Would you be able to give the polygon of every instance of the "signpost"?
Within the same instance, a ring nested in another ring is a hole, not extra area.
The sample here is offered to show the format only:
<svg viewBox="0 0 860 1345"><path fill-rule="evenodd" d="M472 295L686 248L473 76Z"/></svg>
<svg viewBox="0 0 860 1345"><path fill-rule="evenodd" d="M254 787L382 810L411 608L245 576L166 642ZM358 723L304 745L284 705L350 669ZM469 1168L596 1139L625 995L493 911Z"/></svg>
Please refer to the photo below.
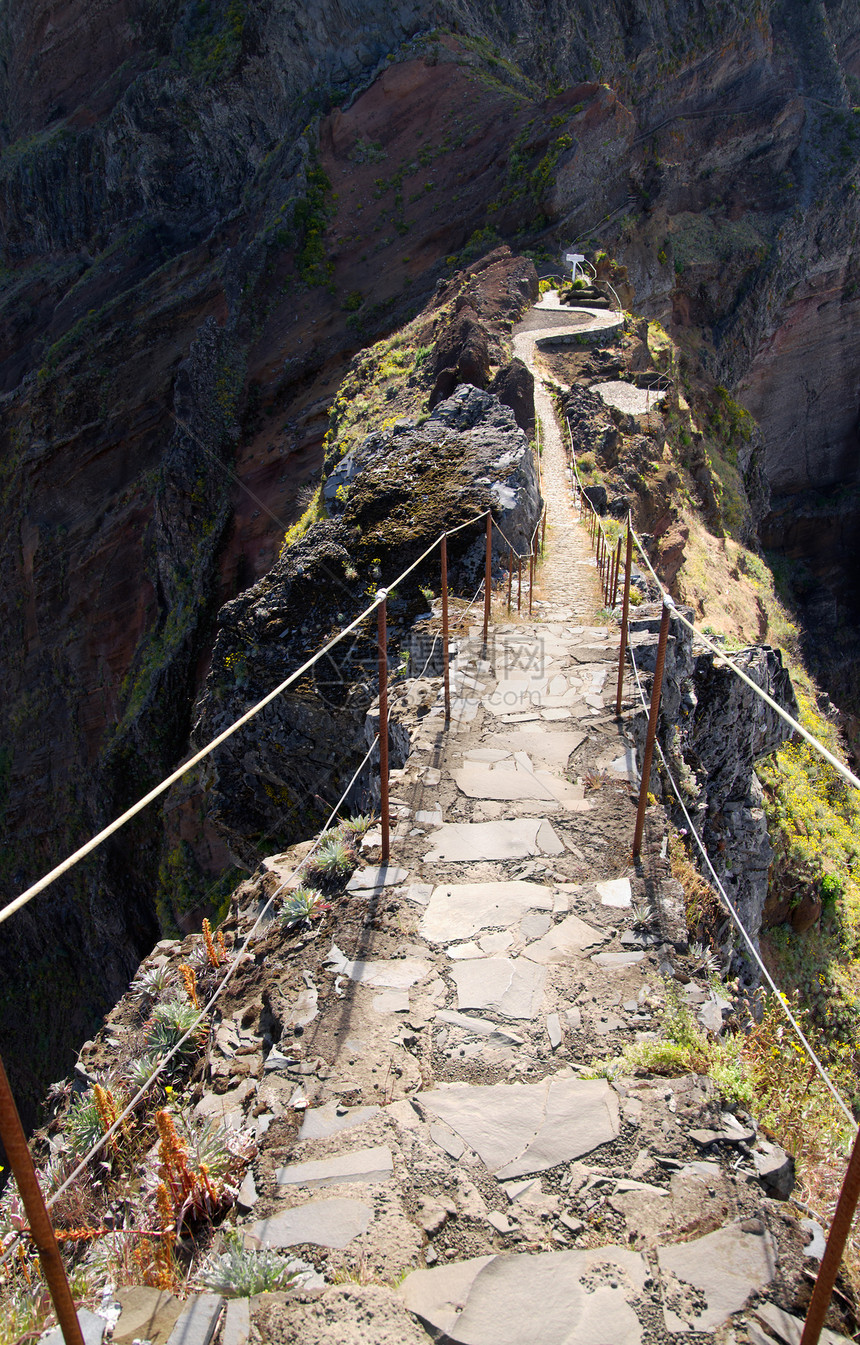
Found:
<svg viewBox="0 0 860 1345"><path fill-rule="evenodd" d="M580 272L580 265L585 259L584 254L580 254L573 252L566 252L564 255L564 262L571 267L572 273L572 282L575 282L577 276Z"/></svg>

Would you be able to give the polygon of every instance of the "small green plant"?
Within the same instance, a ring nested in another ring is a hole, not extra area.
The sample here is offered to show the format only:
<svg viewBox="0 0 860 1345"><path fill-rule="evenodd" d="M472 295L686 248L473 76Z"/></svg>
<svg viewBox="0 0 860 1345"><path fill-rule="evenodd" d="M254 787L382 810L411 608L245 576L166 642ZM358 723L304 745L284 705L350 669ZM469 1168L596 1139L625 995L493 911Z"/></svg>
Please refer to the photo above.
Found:
<svg viewBox="0 0 860 1345"><path fill-rule="evenodd" d="M243 1244L242 1236L237 1230L232 1229L224 1234L225 1249L204 1268L200 1275L201 1283L226 1297L250 1297L256 1294L274 1292L292 1287L299 1273L295 1263L270 1250L247 1250Z"/></svg>
<svg viewBox="0 0 860 1345"><path fill-rule="evenodd" d="M335 834L323 841L308 863L306 871L318 875L322 878L333 880L346 877L356 865L356 854L344 838Z"/></svg>
<svg viewBox="0 0 860 1345"><path fill-rule="evenodd" d="M282 924L289 928L297 924L319 918L330 908L318 890L302 886L297 888L286 897L279 912L278 918Z"/></svg>
<svg viewBox="0 0 860 1345"><path fill-rule="evenodd" d="M159 1063L157 1054L148 1052L140 1056L136 1056L127 1066L124 1075L125 1080L135 1093L148 1083Z"/></svg>
<svg viewBox="0 0 860 1345"><path fill-rule="evenodd" d="M371 815L358 815L356 817L345 819L339 823L339 828L344 834L348 840L357 838L362 836L373 826L376 819Z"/></svg>
<svg viewBox="0 0 860 1345"><path fill-rule="evenodd" d="M152 1013L146 1044L148 1052L157 1056L165 1056L190 1032L191 1034L173 1058L173 1067L177 1068L195 1058L199 1048L196 1030L200 1012L186 999L178 996L156 1006Z"/></svg>
<svg viewBox="0 0 860 1345"><path fill-rule="evenodd" d="M133 988L146 996L151 1000L157 999L171 984L174 979L174 972L168 963L162 966L150 968L137 978Z"/></svg>
<svg viewBox="0 0 860 1345"><path fill-rule="evenodd" d="M67 1114L64 1125L64 1132L77 1158L86 1153L101 1139L105 1129L99 1107L94 1093L90 1091L75 1101Z"/></svg>
<svg viewBox="0 0 860 1345"><path fill-rule="evenodd" d="M222 1181L243 1168L256 1151L255 1144L249 1132L231 1129L213 1118L202 1121L195 1120L183 1109L176 1115L177 1131L185 1147L190 1166L199 1171L205 1171L213 1180Z"/></svg>

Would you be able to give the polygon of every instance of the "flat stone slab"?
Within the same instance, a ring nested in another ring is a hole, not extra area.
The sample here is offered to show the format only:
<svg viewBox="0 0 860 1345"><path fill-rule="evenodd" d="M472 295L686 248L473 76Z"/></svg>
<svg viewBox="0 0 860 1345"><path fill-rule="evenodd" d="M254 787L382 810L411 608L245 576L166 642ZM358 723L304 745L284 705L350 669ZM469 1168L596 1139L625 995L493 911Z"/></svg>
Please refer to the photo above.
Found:
<svg viewBox="0 0 860 1345"><path fill-rule="evenodd" d="M468 763L454 772L454 780L460 792L470 798L505 801L537 801L560 804L571 811L589 811L592 805L586 802L583 788L555 776L549 771L537 768L518 760L513 762L503 761L494 764Z"/></svg>
<svg viewBox="0 0 860 1345"><path fill-rule="evenodd" d="M380 1108L374 1105L344 1109L334 1100L323 1106L306 1110L299 1134L299 1140L326 1138L336 1133L353 1128L364 1123L378 1113Z"/></svg>
<svg viewBox="0 0 860 1345"><path fill-rule="evenodd" d="M443 823L443 817L441 808L437 808L433 810L420 810L415 813L414 820L417 826L432 827L437 827Z"/></svg>
<svg viewBox="0 0 860 1345"><path fill-rule="evenodd" d="M425 856L426 863L491 861L532 857L540 855L557 855L564 852L564 845L546 818L522 818L505 821L478 823L446 823L435 833L436 848Z"/></svg>
<svg viewBox="0 0 860 1345"><path fill-rule="evenodd" d="M316 1245L334 1249L343 1249L357 1236L366 1231L373 1218L373 1210L362 1201L345 1198L334 1198L315 1201L279 1213L268 1219L254 1223L245 1234L260 1247L279 1249L305 1244Z"/></svg>
<svg viewBox="0 0 860 1345"><path fill-rule="evenodd" d="M439 1122L435 1122L428 1127L431 1138L455 1161L459 1160L465 1150L465 1145L462 1139L447 1126Z"/></svg>
<svg viewBox="0 0 860 1345"><path fill-rule="evenodd" d="M664 1322L670 1333L713 1332L744 1306L752 1292L761 1290L773 1279L776 1269L776 1254L769 1234L745 1232L738 1224L730 1224L692 1242L658 1247L658 1260L662 1281Z"/></svg>
<svg viewBox="0 0 860 1345"><path fill-rule="evenodd" d="M536 964L507 958L483 958L477 961L468 961L451 969L451 978L456 984L458 995L458 1010L471 1009L494 1011L506 1017L516 1019L531 1019L537 1016L542 1002L546 972Z"/></svg>
<svg viewBox="0 0 860 1345"><path fill-rule="evenodd" d="M121 1304L122 1310L111 1338L119 1345L130 1345L134 1339L148 1339L155 1345L165 1345L176 1321L184 1308L184 1302L168 1292L145 1286L134 1286L117 1290L115 1297Z"/></svg>
<svg viewBox="0 0 860 1345"><path fill-rule="evenodd" d="M643 1290L648 1267L640 1255L621 1247L609 1246L600 1249L478 1258L433 1269L415 1271L405 1279L400 1291L409 1310L460 1345L604 1345L640 1345L643 1335L630 1301Z"/></svg>
<svg viewBox="0 0 860 1345"><path fill-rule="evenodd" d="M409 876L409 870L387 864L386 866L370 866L357 870L351 877L346 887L347 892L368 891L374 891L387 886L398 885L406 881Z"/></svg>
<svg viewBox="0 0 860 1345"><path fill-rule="evenodd" d="M519 933L521 938L526 941L536 940L543 937L548 931L551 925L551 915L547 912L536 912L524 916L519 924Z"/></svg>
<svg viewBox="0 0 860 1345"><path fill-rule="evenodd" d="M449 945L446 950L447 956L453 960L471 960L485 957L486 955L477 942L471 941L461 944Z"/></svg>
<svg viewBox="0 0 860 1345"><path fill-rule="evenodd" d="M621 969L640 962L645 956L645 951L615 952L611 951L592 955L591 960L597 965L610 970Z"/></svg>
<svg viewBox="0 0 860 1345"><path fill-rule="evenodd" d="M354 961L347 959L337 945L333 944L327 961L337 973L344 975L353 981L373 987L406 990L424 978L432 970L432 964L427 960L410 958L386 960Z"/></svg>
<svg viewBox="0 0 860 1345"><path fill-rule="evenodd" d="M608 765L607 769L613 774L634 783L638 782L639 776L637 766L635 750L628 746L622 756L613 759Z"/></svg>
<svg viewBox="0 0 860 1345"><path fill-rule="evenodd" d="M373 1007L376 1012L381 1014L402 1013L408 1012L410 1007L408 990L388 989L381 992L373 998Z"/></svg>
<svg viewBox="0 0 860 1345"><path fill-rule="evenodd" d="M393 1163L390 1150L385 1146L360 1149L325 1159L287 1165L276 1172L276 1180L281 1185L300 1185L320 1187L332 1184L357 1182L374 1183L387 1180L393 1175Z"/></svg>
<svg viewBox="0 0 860 1345"><path fill-rule="evenodd" d="M401 890L404 897L418 905L426 906L432 894L433 888L432 884L414 883L406 886Z"/></svg>
<svg viewBox="0 0 860 1345"><path fill-rule="evenodd" d="M478 939L478 944L484 955L490 956L506 951L514 942L513 934L509 930L505 930L487 934Z"/></svg>
<svg viewBox="0 0 860 1345"><path fill-rule="evenodd" d="M576 1158L618 1137L620 1126L618 1096L605 1080L581 1080L563 1076L546 1078L537 1084L452 1085L423 1092L415 1099L423 1109L447 1123L480 1157L499 1180L531 1175Z"/></svg>
<svg viewBox="0 0 860 1345"><path fill-rule="evenodd" d="M420 934L431 943L445 944L453 940L467 939L485 929L510 926L518 922L526 912L534 910L552 911L552 894L549 888L525 881L479 883L439 885L435 888L420 922Z"/></svg>
<svg viewBox="0 0 860 1345"><path fill-rule="evenodd" d="M492 1038L496 1037L505 1044L521 1045L523 1039L509 1029L490 1020L449 1010L442 1010L436 1015L436 1019L459 1029L470 1035L481 1037Z"/></svg>
<svg viewBox="0 0 860 1345"><path fill-rule="evenodd" d="M632 893L630 881L626 878L622 878L595 883L595 890L603 905L614 908L624 909L632 907Z"/></svg>
<svg viewBox="0 0 860 1345"><path fill-rule="evenodd" d="M628 414L635 415L643 414L657 406L664 398L665 392L638 388L634 384L619 380L593 385L591 390L600 396L605 405L616 408Z"/></svg>
<svg viewBox="0 0 860 1345"><path fill-rule="evenodd" d="M768 1302L757 1305L753 1310L756 1316L768 1326L787 1345L800 1345L804 1325L804 1321ZM825 1328L821 1332L820 1339L821 1345L853 1345L849 1338Z"/></svg>
<svg viewBox="0 0 860 1345"><path fill-rule="evenodd" d="M555 925L539 940L528 945L522 956L532 961L544 965L554 965L572 962L586 950L605 942L609 935L590 926L575 915L571 915Z"/></svg>
<svg viewBox="0 0 860 1345"><path fill-rule="evenodd" d="M250 1335L250 1300L246 1298L228 1299L221 1339L221 1345L246 1345Z"/></svg>
<svg viewBox="0 0 860 1345"><path fill-rule="evenodd" d="M224 1303L223 1296L205 1292L188 1300L181 1315L178 1319L169 1338L168 1345L208 1345L215 1333Z"/></svg>
<svg viewBox="0 0 860 1345"><path fill-rule="evenodd" d="M81 1306L77 1311L78 1322L85 1345L101 1345L107 1325L107 1319ZM42 1338L42 1345L64 1345L64 1337L62 1329L58 1327Z"/></svg>

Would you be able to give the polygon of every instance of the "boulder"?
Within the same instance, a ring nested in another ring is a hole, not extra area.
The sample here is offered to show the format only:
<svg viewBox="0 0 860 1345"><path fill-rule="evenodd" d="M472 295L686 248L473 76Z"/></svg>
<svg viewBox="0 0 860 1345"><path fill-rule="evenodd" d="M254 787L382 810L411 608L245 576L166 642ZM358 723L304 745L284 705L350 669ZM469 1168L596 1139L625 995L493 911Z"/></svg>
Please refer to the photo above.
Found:
<svg viewBox="0 0 860 1345"><path fill-rule="evenodd" d="M608 498L606 488L601 485L592 485L584 488L583 494L591 503L597 512L602 516L606 514L607 510Z"/></svg>
<svg viewBox="0 0 860 1345"><path fill-rule="evenodd" d="M535 425L534 380L530 371L520 359L514 358L509 364L499 369L493 379L489 390L498 397L499 401L512 409L518 426L528 434L532 433Z"/></svg>
<svg viewBox="0 0 860 1345"><path fill-rule="evenodd" d="M525 551L541 507L533 452L511 409L489 393L464 383L424 421L402 419L369 435L336 466L326 482L325 493L332 517L313 524L302 539L285 550L267 575L221 610L209 677L199 704L195 733L202 742L233 721L367 606L369 585L390 583L446 529L473 518L488 506L517 550ZM359 633L335 648L300 688L289 688L210 759L207 768L209 817L235 857L252 869L257 865L257 836L276 833L286 845L313 831L318 822L316 797L339 793L365 754L365 722L376 688L376 640ZM484 557L482 519L450 539L448 560L473 587ZM389 604L389 622L406 621L427 607L419 587L424 575L438 576L438 554L401 587ZM370 791L370 774L359 790Z"/></svg>
<svg viewBox="0 0 860 1345"><path fill-rule="evenodd" d="M785 1201L791 1196L795 1183L795 1160L778 1145L760 1139L752 1155L757 1175L770 1196Z"/></svg>
<svg viewBox="0 0 860 1345"><path fill-rule="evenodd" d="M434 360L436 380L428 405L431 410L451 394L453 388L464 382L478 388L485 388L489 379L490 366L487 330L470 304L464 304L437 339Z"/></svg>

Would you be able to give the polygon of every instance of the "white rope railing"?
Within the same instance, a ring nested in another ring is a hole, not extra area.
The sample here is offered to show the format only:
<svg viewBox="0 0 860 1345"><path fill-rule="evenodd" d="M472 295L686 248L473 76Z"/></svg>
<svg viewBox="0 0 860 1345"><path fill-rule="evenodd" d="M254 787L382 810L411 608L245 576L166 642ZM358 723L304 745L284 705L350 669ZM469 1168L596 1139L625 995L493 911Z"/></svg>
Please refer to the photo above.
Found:
<svg viewBox="0 0 860 1345"><path fill-rule="evenodd" d="M95 836L0 910L0 925L102 844L106 840L226 741L306 673L349 634L356 630L383 602L389 590L397 586L425 561L443 539L441 535L405 570L384 589L380 589L370 604L350 623L270 692L235 721ZM451 536L485 518L490 511L485 511L446 531L445 536Z"/></svg>
<svg viewBox="0 0 860 1345"><path fill-rule="evenodd" d="M749 951L812 1063L853 1130L857 1128L857 1123L848 1105L843 1099L789 1007L783 995L778 989L754 942L748 933L715 868L691 817L675 780L658 737L655 744L668 779L688 826L727 910ZM644 693L634 652L631 646L629 653L642 705L646 711L650 708Z"/></svg>
<svg viewBox="0 0 860 1345"><path fill-rule="evenodd" d="M152 1073L110 1127L79 1161L77 1165L45 1203L49 1209L85 1170L89 1164L119 1130L186 1042L196 1033L201 1023L209 1014L234 976L248 952L248 948L275 900L294 880L306 866L322 842L323 837L340 811L362 771L368 763L379 741L378 732L310 849L289 874L273 891L258 914L240 949L234 956L224 976L187 1031L159 1061ZM19 1235L5 1250L0 1260L0 1267L7 1261L22 1239Z"/></svg>
<svg viewBox="0 0 860 1345"><path fill-rule="evenodd" d="M846 782L856 789L860 789L860 779L812 734L733 662L727 651L721 648L684 616L676 607L675 614L680 623L717 656L720 664L727 666L747 685L785 722L831 765ZM648 569L663 596L669 596L655 572L642 543L635 531L631 528L634 542Z"/></svg>
<svg viewBox="0 0 860 1345"><path fill-rule="evenodd" d="M717 657L721 664L728 666L738 678L748 685L774 712L796 732L835 769L844 780L854 788L860 790L860 779L812 734L780 705L751 678L733 663L729 655L683 615L676 607L674 616ZM671 598L655 571L643 544L631 524L631 532L635 545L658 589L663 599ZM571 446L571 456L577 485L580 493L586 500L599 521L599 516L588 496L584 494L579 475L569 422L568 429Z"/></svg>

